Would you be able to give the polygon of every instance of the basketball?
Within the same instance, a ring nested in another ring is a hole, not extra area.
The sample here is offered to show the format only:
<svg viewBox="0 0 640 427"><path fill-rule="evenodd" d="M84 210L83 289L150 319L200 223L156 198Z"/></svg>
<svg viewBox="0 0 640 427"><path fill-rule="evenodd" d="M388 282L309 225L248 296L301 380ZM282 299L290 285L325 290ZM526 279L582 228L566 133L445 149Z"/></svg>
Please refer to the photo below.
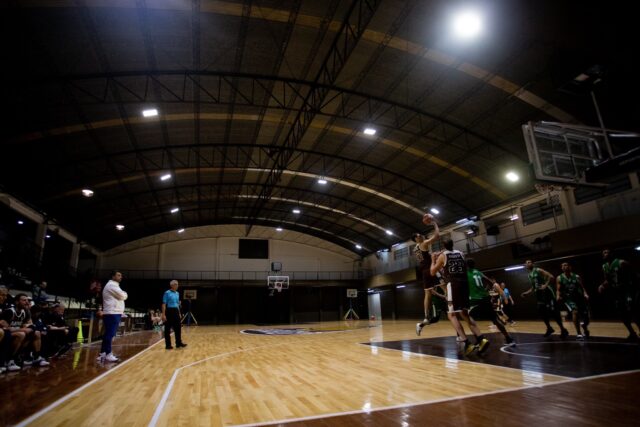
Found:
<svg viewBox="0 0 640 427"><path fill-rule="evenodd" d="M426 225L430 225L432 222L434 217L430 214L429 213L425 213L422 218L422 222Z"/></svg>

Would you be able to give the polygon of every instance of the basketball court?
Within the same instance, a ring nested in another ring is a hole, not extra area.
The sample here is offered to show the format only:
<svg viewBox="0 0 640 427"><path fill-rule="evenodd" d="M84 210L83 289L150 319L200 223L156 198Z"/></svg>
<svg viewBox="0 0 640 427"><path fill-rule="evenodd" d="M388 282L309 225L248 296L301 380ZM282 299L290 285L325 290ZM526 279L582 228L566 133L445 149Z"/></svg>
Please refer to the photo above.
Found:
<svg viewBox="0 0 640 427"><path fill-rule="evenodd" d="M425 327L422 337L415 337L414 323L403 321L393 322L350 321L300 325L246 326L204 326L185 328L183 334L189 345L188 350L165 351L159 335L148 332L116 339L115 344L120 351L132 340L147 342L129 345L123 362L110 368L96 367L93 359L97 349L82 348L24 380L25 389L29 390L29 381L48 381L65 374L69 379L56 385L66 395L59 399L52 396L22 409L21 418L6 419L8 424L42 426L114 424L135 426L206 425L218 426L292 423L300 425L401 425L408 417L418 423L446 425L451 423L449 406L456 408L456 422L474 424L478 419L495 420L501 417L525 423L519 408L542 395L545 402L541 410L549 424L582 425L587 417L594 423L605 420L621 425L634 425L636 416L640 413L632 398L640 389L640 346L623 342L624 331L616 324L598 323L592 325L592 337L586 342L576 342L574 336L562 341L557 334L545 340L540 336L541 322L523 322L510 329L518 341L518 347L505 349L498 334L490 333L491 346L484 355L460 356L450 326L444 322ZM573 421L566 406L585 418ZM481 322L482 330L489 330L487 322Z"/></svg>

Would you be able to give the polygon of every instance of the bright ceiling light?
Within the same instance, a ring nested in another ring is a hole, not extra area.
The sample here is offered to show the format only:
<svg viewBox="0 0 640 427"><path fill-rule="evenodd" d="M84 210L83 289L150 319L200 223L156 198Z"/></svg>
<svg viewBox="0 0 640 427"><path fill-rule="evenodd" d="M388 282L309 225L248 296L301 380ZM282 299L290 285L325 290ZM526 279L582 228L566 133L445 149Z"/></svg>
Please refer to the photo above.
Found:
<svg viewBox="0 0 640 427"><path fill-rule="evenodd" d="M357 244L356 243L355 248L359 250L362 249L361 245ZM640 250L639 248L638 250Z"/></svg>
<svg viewBox="0 0 640 427"><path fill-rule="evenodd" d="M456 224L462 224L466 223L470 221L468 218L464 218L462 219L461 219L457 221L456 220Z"/></svg>
<svg viewBox="0 0 640 427"><path fill-rule="evenodd" d="M325 185L327 184L327 180L323 178L320 178L317 180L318 184Z"/></svg>
<svg viewBox="0 0 640 427"><path fill-rule="evenodd" d="M51 235L47 235L49 234L45 235L46 240L47 239L50 239L51 237Z"/></svg>
<svg viewBox="0 0 640 427"><path fill-rule="evenodd" d="M516 214L509 216L509 218L511 221L515 221L519 219L519 216Z"/></svg>
<svg viewBox="0 0 640 427"><path fill-rule="evenodd" d="M21 220L19 220L16 222L20 225L23 225L25 223Z"/></svg>
<svg viewBox="0 0 640 427"><path fill-rule="evenodd" d="M278 228L277 226L276 231L279 232L283 231L283 228L279 227Z"/></svg>
<svg viewBox="0 0 640 427"><path fill-rule="evenodd" d="M120 231L124 230L125 226L121 224L117 224L119 225L116 225L116 228L119 232Z"/></svg>
<svg viewBox="0 0 640 427"><path fill-rule="evenodd" d="M523 269L525 268L524 265L515 265L517 266L513 266L505 268L504 267L504 271L513 271Z"/></svg>
<svg viewBox="0 0 640 427"><path fill-rule="evenodd" d="M515 182L519 181L520 178L518 174L512 171L509 171L505 176L506 179L511 182Z"/></svg>
<svg viewBox="0 0 640 427"><path fill-rule="evenodd" d="M436 208L431 208L430 210L433 214L437 214L436 215L440 213L440 211Z"/></svg>
<svg viewBox="0 0 640 427"><path fill-rule="evenodd" d="M177 230L177 233L182 233L186 230L184 228L180 228L182 229Z"/></svg>
<svg viewBox="0 0 640 427"><path fill-rule="evenodd" d="M83 189L82 192L83 196L87 197L91 197L95 194L94 193L92 190L88 189Z"/></svg>
<svg viewBox="0 0 640 427"><path fill-rule="evenodd" d="M385 233L388 235L393 235L393 232L390 230L385 230Z"/></svg>
<svg viewBox="0 0 640 427"><path fill-rule="evenodd" d="M158 115L158 110L156 109L145 109L147 110L143 110L142 113L143 117L154 117Z"/></svg>
<svg viewBox="0 0 640 427"><path fill-rule="evenodd" d="M177 207L173 208L172 208L170 212L173 214L178 212L179 210L179 208Z"/></svg>
<svg viewBox="0 0 640 427"><path fill-rule="evenodd" d="M376 134L376 129L370 128L365 128L363 132L365 135L369 135L372 136Z"/></svg>
<svg viewBox="0 0 640 427"><path fill-rule="evenodd" d="M405 285L397 285L396 288L399 289L404 288L407 286Z"/></svg>
<svg viewBox="0 0 640 427"><path fill-rule="evenodd" d="M300 209L298 209L296 208L291 211L295 214L299 214L301 213Z"/></svg>
<svg viewBox="0 0 640 427"><path fill-rule="evenodd" d="M173 176L170 174L165 174L160 177L161 182L162 181L165 181L170 179Z"/></svg>
<svg viewBox="0 0 640 427"><path fill-rule="evenodd" d="M465 232L469 235L474 234L474 230L471 230L471 229Z"/></svg>
<svg viewBox="0 0 640 427"><path fill-rule="evenodd" d="M482 23L482 16L478 11L472 10L467 10L461 12L454 16L452 24L454 33L461 39L471 39L478 36L482 31L483 24Z"/></svg>
<svg viewBox="0 0 640 427"><path fill-rule="evenodd" d="M640 251L640 246L638 246L634 249L637 251Z"/></svg>

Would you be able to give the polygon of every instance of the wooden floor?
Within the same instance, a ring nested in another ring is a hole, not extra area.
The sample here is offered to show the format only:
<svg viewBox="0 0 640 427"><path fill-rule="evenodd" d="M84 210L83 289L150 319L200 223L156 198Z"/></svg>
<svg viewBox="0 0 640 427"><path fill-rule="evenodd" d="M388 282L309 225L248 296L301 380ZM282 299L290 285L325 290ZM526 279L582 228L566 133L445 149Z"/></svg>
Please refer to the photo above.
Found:
<svg viewBox="0 0 640 427"><path fill-rule="evenodd" d="M602 393L602 404L592 420L605 420L608 411L618 411L614 404L637 398L640 387L637 374L631 373L579 378L483 363L476 358L441 357L412 351L411 342L452 335L452 329L446 321L426 327L421 337L415 335L415 322L404 321L360 322L351 323L339 322L281 327L288 336L241 333L245 329L269 329L252 325L240 326L193 327L183 332L187 349L166 351L161 341L147 348L139 344L156 342L160 335L149 333L140 335L138 344L118 346L113 351L128 350L127 359L114 369L100 366L93 361L96 349L82 349L85 353L58 361L37 376L38 368L0 379L3 390L10 382L31 385L40 381L46 391L35 405L0 406L1 420L8 424L43 426L205 426L278 423L294 421L299 425L400 425L425 424L423 416L434 425L454 425L446 419L458 413L464 402L470 402L465 423L476 425L512 425L511 418L493 417L495 411L505 411L504 416L519 420L521 410L537 410L532 401L544 401L545 411L555 414L557 423L589 424L592 415L576 413L566 399L555 400L557 393L580 402L583 387L593 399L596 387L588 382L622 392L622 397ZM619 323L592 324L594 336L626 337L624 329ZM545 327L539 322L520 322L510 330L520 333L542 333ZM406 350L385 348L374 343L407 341ZM623 409L627 420L637 420L640 410L634 405ZM492 407L477 403L479 399L491 399ZM623 381L624 387L610 386L612 381ZM62 379L52 387L49 376ZM481 322L482 330L490 332L489 324ZM80 379L86 384L78 391ZM545 396L531 398L532 392ZM74 360L84 357L81 364Z"/></svg>

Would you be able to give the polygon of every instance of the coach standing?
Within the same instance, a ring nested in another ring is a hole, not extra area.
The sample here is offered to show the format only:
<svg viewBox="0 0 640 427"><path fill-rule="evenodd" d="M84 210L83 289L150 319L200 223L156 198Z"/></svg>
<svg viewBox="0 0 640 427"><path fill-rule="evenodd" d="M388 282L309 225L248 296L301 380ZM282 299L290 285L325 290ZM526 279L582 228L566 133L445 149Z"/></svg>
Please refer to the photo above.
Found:
<svg viewBox="0 0 640 427"><path fill-rule="evenodd" d="M179 294L177 291L179 285L177 280L172 280L170 283L170 289L165 292L163 296L162 311L162 320L164 323L164 330L166 349L168 350L172 349L170 333L172 328L173 328L175 334L176 348L185 347L187 346L181 341L181 322L179 306Z"/></svg>
<svg viewBox="0 0 640 427"><path fill-rule="evenodd" d="M112 341L117 331L123 312L124 314L125 305L124 301L128 298L128 294L120 288L120 283L123 277L121 271L114 271L111 278L104 288L102 293L103 299L103 316L104 332L101 350L97 360L109 362L118 362L121 360L112 354Z"/></svg>

